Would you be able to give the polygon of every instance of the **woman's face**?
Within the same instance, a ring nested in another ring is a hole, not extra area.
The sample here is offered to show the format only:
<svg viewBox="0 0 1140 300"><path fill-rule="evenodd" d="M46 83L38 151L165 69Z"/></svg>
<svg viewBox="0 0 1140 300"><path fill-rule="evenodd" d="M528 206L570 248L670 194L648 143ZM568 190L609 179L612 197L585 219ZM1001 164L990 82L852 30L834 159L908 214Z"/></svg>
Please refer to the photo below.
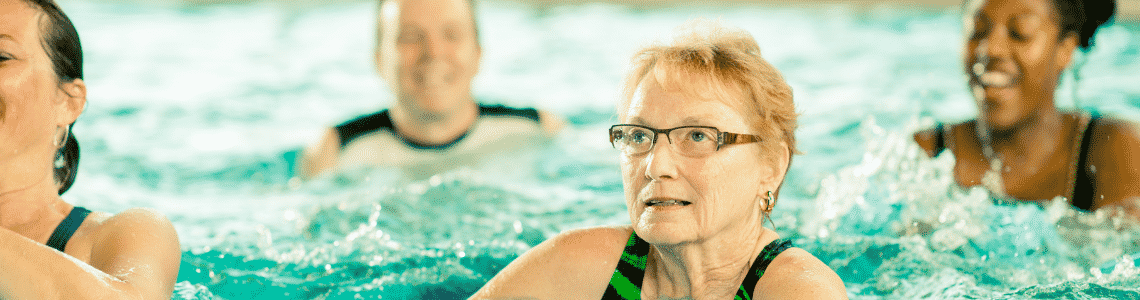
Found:
<svg viewBox="0 0 1140 300"><path fill-rule="evenodd" d="M722 233L738 233L746 230L759 228L761 216L760 199L768 191L774 191L783 176L783 167L776 168L763 157L758 143L727 145L704 157L689 157L677 152L664 134L657 137L656 145L648 153L633 155L621 154L621 164L627 206L635 232L648 242L659 245L671 245L701 241ZM724 132L754 134L740 111L722 101L706 99L693 99L680 92L665 90L650 76L642 82L642 90L620 113L622 123L640 125L661 129L683 126L713 126Z"/></svg>
<svg viewBox="0 0 1140 300"><path fill-rule="evenodd" d="M1060 38L1059 20L1051 0L976 0L969 3L966 19L965 68L970 77L969 84L975 95L980 114L988 126L997 130L1006 130L1017 126L1036 114L1054 109L1053 94L1062 70L1067 66L1076 43L1076 37Z"/></svg>
<svg viewBox="0 0 1140 300"><path fill-rule="evenodd" d="M69 109L66 95L61 89L51 63L42 45L40 34L40 21L42 14L22 1L0 1L0 169L27 158L49 160L45 165L50 165L50 160L56 149L53 142L58 127L72 123L79 112Z"/></svg>

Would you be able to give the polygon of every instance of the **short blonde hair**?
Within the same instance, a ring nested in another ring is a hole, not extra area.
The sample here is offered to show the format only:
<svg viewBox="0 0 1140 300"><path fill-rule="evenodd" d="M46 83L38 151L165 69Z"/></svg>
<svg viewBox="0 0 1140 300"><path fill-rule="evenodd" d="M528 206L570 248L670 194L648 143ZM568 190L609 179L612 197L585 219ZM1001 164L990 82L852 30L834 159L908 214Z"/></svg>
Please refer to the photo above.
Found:
<svg viewBox="0 0 1140 300"><path fill-rule="evenodd" d="M618 114L623 117L626 109L634 96L642 87L642 82L650 76L665 89L684 93L696 99L717 100L741 110L749 123L749 127L766 142L761 143L762 153L772 153L779 145L769 141L782 141L787 143L789 155L797 153L794 131L797 125L797 115L793 101L792 91L778 70L761 57L759 46L748 32L735 28L726 27L714 22L696 20L679 27L677 34L669 44L645 47L632 57L632 69L626 76L621 100L618 105Z"/></svg>

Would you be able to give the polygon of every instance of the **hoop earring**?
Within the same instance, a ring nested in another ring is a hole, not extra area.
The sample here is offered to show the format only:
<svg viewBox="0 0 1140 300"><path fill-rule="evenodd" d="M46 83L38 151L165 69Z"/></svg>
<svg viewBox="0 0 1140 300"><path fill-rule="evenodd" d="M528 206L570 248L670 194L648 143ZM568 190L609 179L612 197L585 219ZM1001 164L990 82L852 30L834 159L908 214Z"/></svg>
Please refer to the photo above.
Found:
<svg viewBox="0 0 1140 300"><path fill-rule="evenodd" d="M66 165L66 160L65 156L62 151L57 151L55 157L55 161L54 159L53 165L55 169L61 169L65 167Z"/></svg>
<svg viewBox="0 0 1140 300"><path fill-rule="evenodd" d="M69 136L69 128L62 126L57 126L56 135L62 137L53 141L53 145L58 149L63 147L66 143ZM59 132L62 131L62 134Z"/></svg>

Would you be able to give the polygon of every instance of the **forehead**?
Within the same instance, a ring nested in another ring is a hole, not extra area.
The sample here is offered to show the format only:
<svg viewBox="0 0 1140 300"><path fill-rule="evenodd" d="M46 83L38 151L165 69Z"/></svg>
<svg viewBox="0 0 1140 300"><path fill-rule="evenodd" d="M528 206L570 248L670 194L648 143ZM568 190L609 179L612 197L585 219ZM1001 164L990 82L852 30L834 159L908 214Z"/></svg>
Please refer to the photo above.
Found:
<svg viewBox="0 0 1140 300"><path fill-rule="evenodd" d="M0 43L13 43L26 46L38 45L39 35L39 20L42 14L37 10L31 7L23 1L19 0L0 0Z"/></svg>
<svg viewBox="0 0 1140 300"><path fill-rule="evenodd" d="M473 18L471 8L467 0L402 0L400 3L400 21L402 24L423 27L469 25L473 23Z"/></svg>
<svg viewBox="0 0 1140 300"><path fill-rule="evenodd" d="M693 84L671 84L667 81L663 83L651 76L646 76L637 92L626 107L619 113L622 117L623 122L661 128L698 125L703 126L714 126L726 131L741 132L747 132L747 122L740 109L728 103L733 103L735 99L720 99L735 93L703 93Z"/></svg>
<svg viewBox="0 0 1140 300"><path fill-rule="evenodd" d="M1032 16L1040 17L1051 16L1055 13L1054 8L1053 0L974 0L969 2L969 6L967 8L968 16L972 17L983 16L990 18L1008 18Z"/></svg>

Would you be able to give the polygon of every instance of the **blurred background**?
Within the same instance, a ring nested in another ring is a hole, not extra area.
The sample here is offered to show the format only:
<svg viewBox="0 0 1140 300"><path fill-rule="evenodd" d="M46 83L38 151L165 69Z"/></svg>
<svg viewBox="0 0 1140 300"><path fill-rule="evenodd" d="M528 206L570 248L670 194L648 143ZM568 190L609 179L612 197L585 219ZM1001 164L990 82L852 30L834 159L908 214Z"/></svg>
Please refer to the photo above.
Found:
<svg viewBox="0 0 1140 300"><path fill-rule="evenodd" d="M292 179L297 152L317 139L328 126L390 106L392 98L374 71L372 57L376 4L371 1L62 0L61 5L74 21L84 42L89 105L73 129L84 151L78 180L64 199L91 209L116 212L134 206L154 207L168 215L178 229L184 251L175 299L464 299L524 250L561 231L578 227L628 223L617 159L603 132L615 121L614 106L627 61L634 51L692 18L716 19L749 31L759 42L765 58L782 71L794 91L801 122L797 135L801 146L774 214L776 230L838 271L853 299L930 299L993 298L1140 299L1140 271L1133 262L1140 250L1140 234L1102 215L1078 213L1064 205L997 205L980 190L962 190L951 184L952 158L926 159L910 140L910 132L934 123L969 119L976 114L961 63L962 39L959 1L558 1L479 1L478 8L484 63L474 83L476 96L484 103L544 108L568 118L568 127L549 145L533 152L494 158L487 168L456 170L419 181L381 170L307 182ZM1095 47L1064 77L1057 104L1140 121L1140 0L1124 0L1115 23L1100 30Z"/></svg>

